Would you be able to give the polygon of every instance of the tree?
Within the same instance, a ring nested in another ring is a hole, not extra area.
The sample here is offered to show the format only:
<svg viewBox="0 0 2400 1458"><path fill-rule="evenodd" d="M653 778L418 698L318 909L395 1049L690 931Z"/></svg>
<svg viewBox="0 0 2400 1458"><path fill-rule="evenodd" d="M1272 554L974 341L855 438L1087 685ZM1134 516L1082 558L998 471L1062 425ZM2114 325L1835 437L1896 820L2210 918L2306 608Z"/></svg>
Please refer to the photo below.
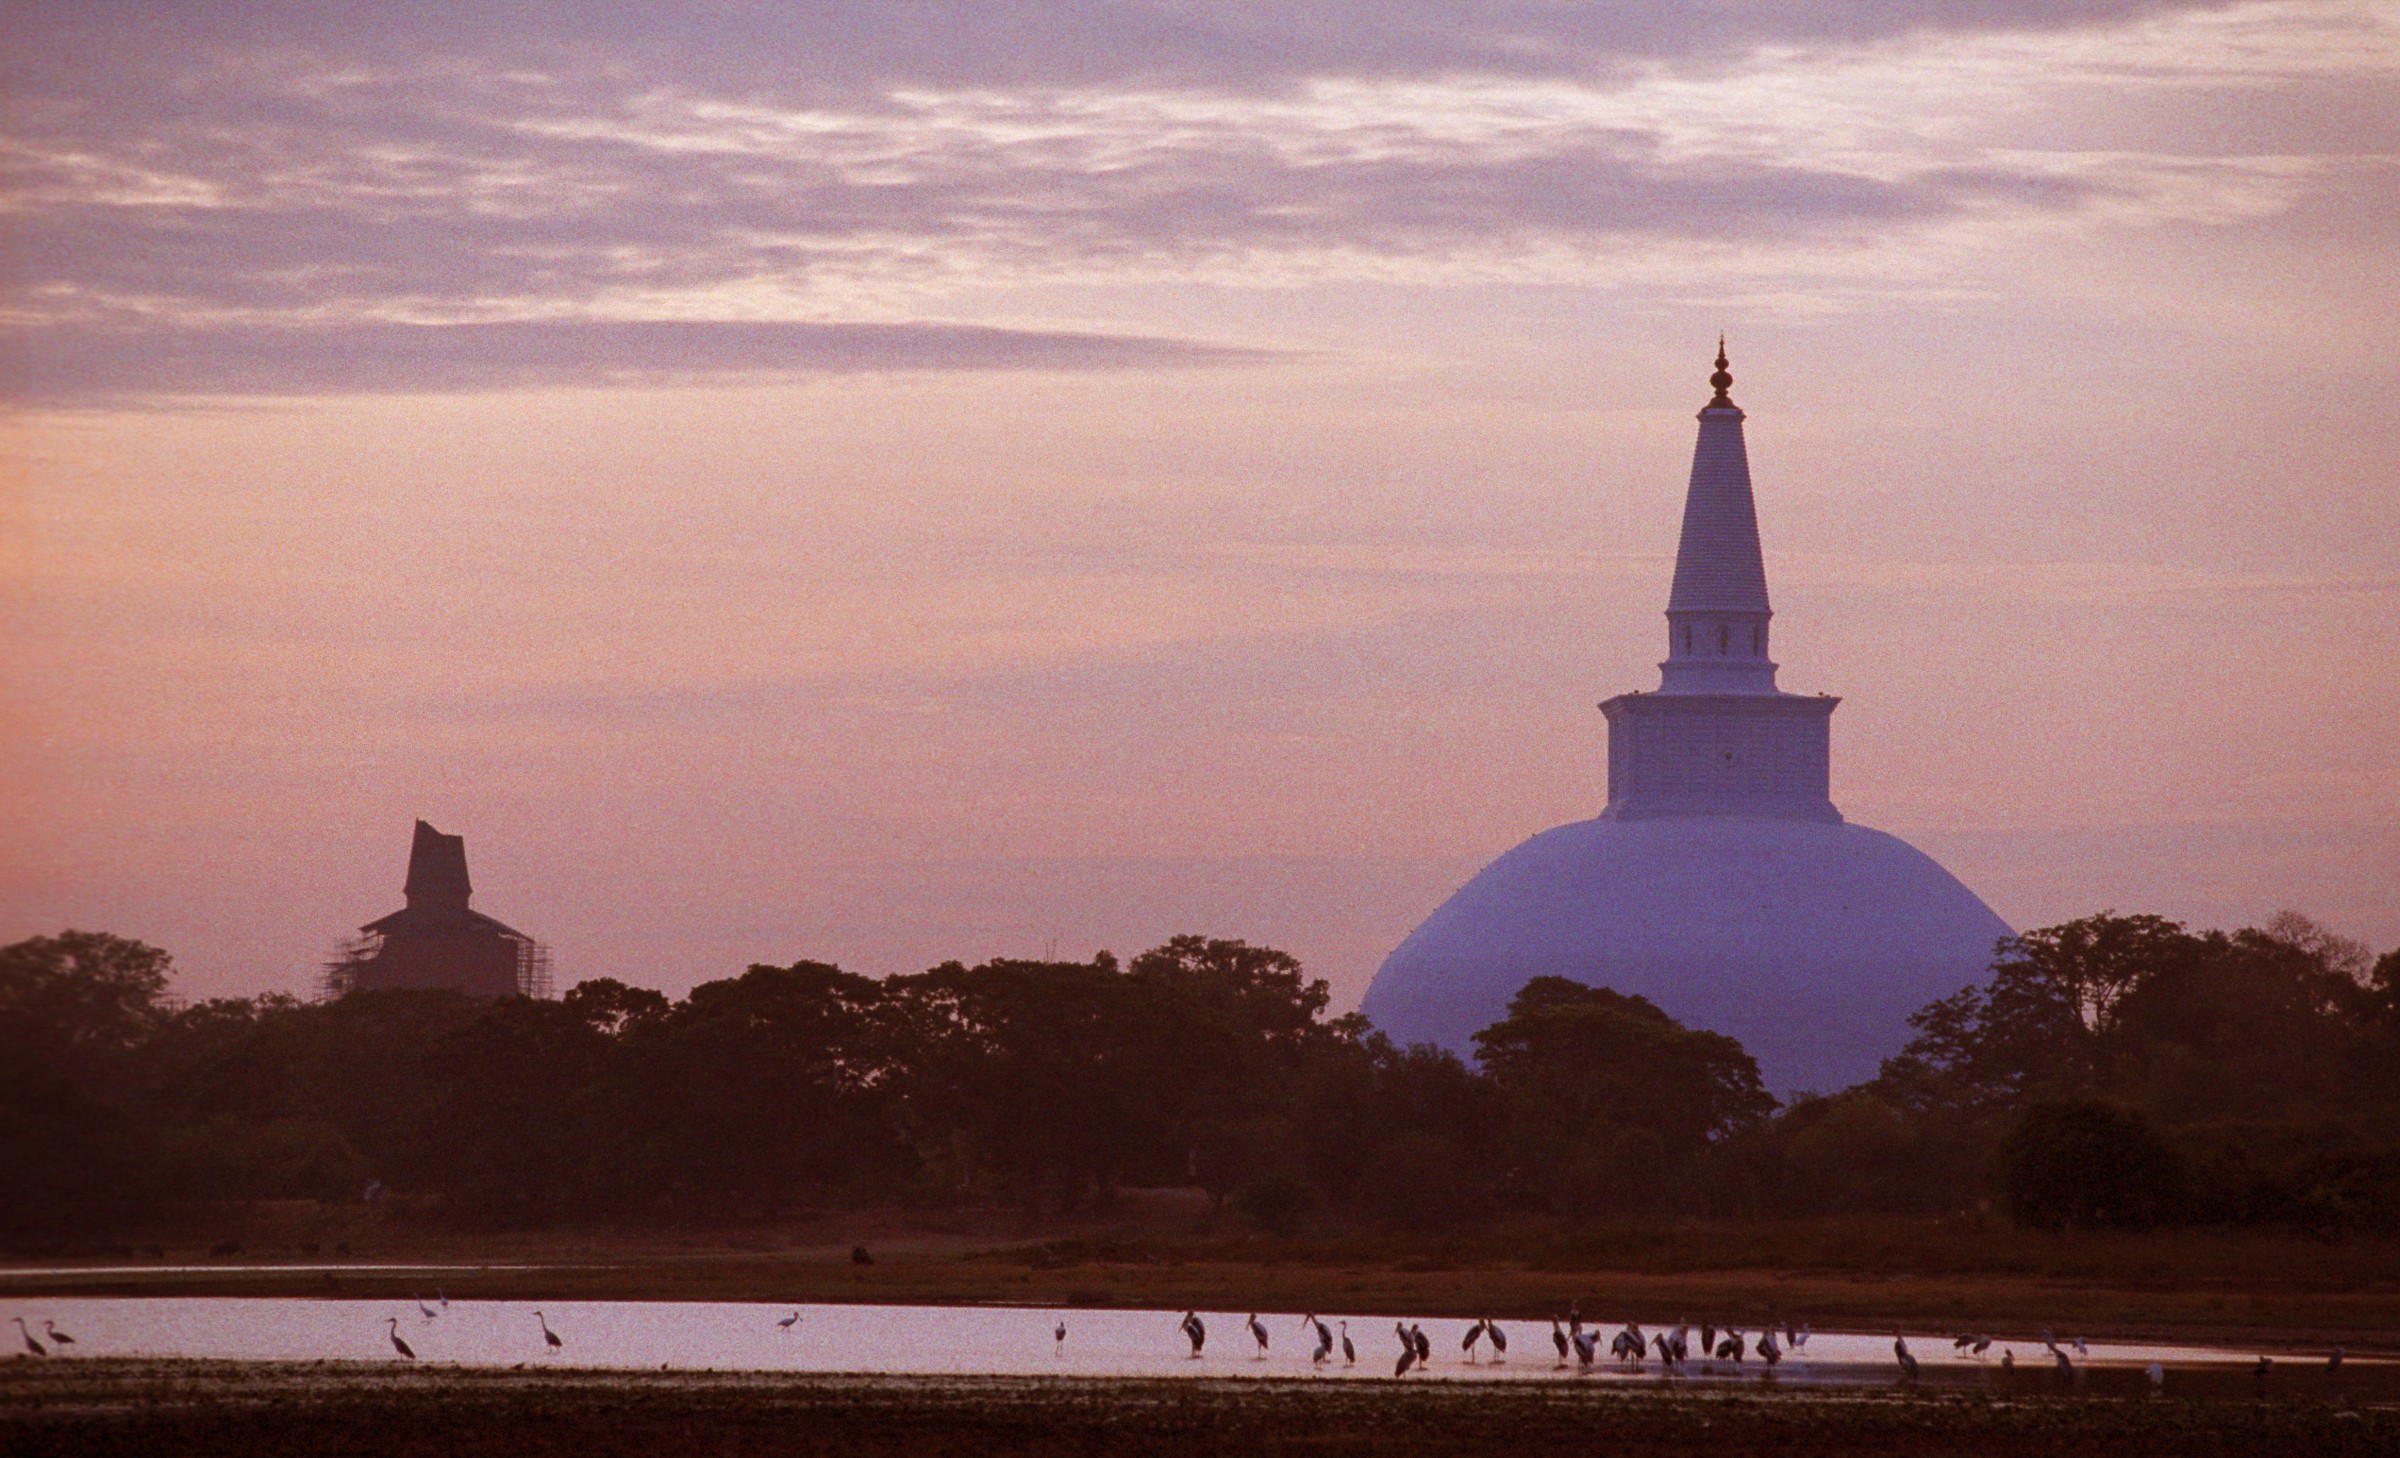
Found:
<svg viewBox="0 0 2400 1458"><path fill-rule="evenodd" d="M1552 976L1528 982L1511 1001L1508 1017L1475 1035L1480 1061L1507 1105L1518 1181L1563 1211L1597 1202L1630 1205L1653 1193L1658 1181L1714 1142L1765 1117L1775 1107L1750 1056L1729 1036L1683 1027L1645 999Z"/></svg>
<svg viewBox="0 0 2400 1458"><path fill-rule="evenodd" d="M2098 1100L2040 1101L2027 1109L2000 1147L2002 1189L2012 1216L2019 1224L2048 1229L2109 1227L2139 1229L2173 1221L2185 1211L2187 1178L2183 1163L2162 1138L2139 1116Z"/></svg>

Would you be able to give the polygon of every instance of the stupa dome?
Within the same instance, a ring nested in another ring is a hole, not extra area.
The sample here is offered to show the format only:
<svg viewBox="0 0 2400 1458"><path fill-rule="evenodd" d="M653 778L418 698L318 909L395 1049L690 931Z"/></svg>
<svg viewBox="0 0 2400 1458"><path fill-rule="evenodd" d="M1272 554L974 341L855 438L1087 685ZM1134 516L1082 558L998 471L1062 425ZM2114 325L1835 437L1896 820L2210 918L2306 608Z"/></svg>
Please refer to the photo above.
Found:
<svg viewBox="0 0 2400 1458"><path fill-rule="evenodd" d="M1668 609L1669 647L1658 690L1609 699L1609 803L1598 818L1546 830L1498 858L1443 904L1385 960L1361 1008L1374 1025L1401 1044L1432 1042L1471 1056L1473 1034L1501 1018L1518 987L1550 974L1646 997L1679 1021L1737 1037L1774 1091L1829 1090L1867 1078L1907 1041L1907 1015L1982 978L2009 926L1934 860L1891 835L1846 823L1829 796L1831 697L1782 693L1767 653L1770 612L1741 421L1721 347L1700 427Z"/></svg>

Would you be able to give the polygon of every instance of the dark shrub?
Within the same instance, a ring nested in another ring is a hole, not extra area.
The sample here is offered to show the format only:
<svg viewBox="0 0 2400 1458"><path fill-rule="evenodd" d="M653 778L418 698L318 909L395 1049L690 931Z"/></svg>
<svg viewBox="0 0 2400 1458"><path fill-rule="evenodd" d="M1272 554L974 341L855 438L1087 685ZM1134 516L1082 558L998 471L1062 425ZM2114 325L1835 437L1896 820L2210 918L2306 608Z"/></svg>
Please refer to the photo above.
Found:
<svg viewBox="0 0 2400 1458"><path fill-rule="evenodd" d="M2180 1219L2186 1207L2188 1178L2183 1161L2143 1119L2109 1104L2087 1100L2034 1103L2002 1141L1999 1153L2002 1190L2013 1220L2022 1225L2048 1229L2104 1227L2142 1229Z"/></svg>

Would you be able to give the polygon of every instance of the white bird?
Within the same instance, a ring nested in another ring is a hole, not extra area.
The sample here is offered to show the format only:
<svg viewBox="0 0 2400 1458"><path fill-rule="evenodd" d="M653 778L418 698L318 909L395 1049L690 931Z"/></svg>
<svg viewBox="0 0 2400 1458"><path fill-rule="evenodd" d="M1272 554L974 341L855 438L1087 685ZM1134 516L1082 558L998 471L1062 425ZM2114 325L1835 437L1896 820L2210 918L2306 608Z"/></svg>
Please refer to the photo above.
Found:
<svg viewBox="0 0 2400 1458"><path fill-rule="evenodd" d="M400 1357L412 1361L416 1360L416 1355L410 1345L397 1335L397 1317L387 1318L388 1324L388 1334L391 1344Z"/></svg>
<svg viewBox="0 0 2400 1458"><path fill-rule="evenodd" d="M49 1355L48 1350L32 1335L23 1318L14 1318L21 1331L26 1349L30 1354L38 1357Z"/></svg>
<svg viewBox="0 0 2400 1458"><path fill-rule="evenodd" d="M1267 1355L1269 1344L1269 1333L1255 1312L1249 1316L1247 1325L1257 1347L1255 1358L1263 1358Z"/></svg>
<svg viewBox="0 0 2400 1458"><path fill-rule="evenodd" d="M785 1318L779 1320L776 1324L781 1329L789 1331L801 1320L801 1313L795 1309L792 1313Z"/></svg>
<svg viewBox="0 0 2400 1458"><path fill-rule="evenodd" d="M563 1342L559 1335L548 1327L545 1316L537 1309L536 1314L547 1348L554 1352L563 1348Z"/></svg>
<svg viewBox="0 0 2400 1458"><path fill-rule="evenodd" d="M44 1323L45 1331L52 1342L60 1348L63 1354L63 1349L76 1344L75 1338L57 1328L53 1320L45 1319Z"/></svg>

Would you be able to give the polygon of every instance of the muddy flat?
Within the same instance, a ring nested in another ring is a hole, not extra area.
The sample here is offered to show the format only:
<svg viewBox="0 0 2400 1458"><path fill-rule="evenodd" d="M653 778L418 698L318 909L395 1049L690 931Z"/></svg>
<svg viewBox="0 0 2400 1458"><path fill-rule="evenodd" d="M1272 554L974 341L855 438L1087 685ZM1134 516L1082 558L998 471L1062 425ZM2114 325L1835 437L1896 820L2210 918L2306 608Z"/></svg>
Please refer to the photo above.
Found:
<svg viewBox="0 0 2400 1458"><path fill-rule="evenodd" d="M2361 1455L2400 1452L2400 1391L2352 1392L2313 1372L2262 1392L2234 1373L2179 1395L2053 1388L2038 1372L1968 1388L1796 1393L1546 1384L1349 1384L1283 1380L855 1377L557 1370L495 1371L346 1364L26 1360L0 1363L0 1450L20 1458L73 1454L186 1455L445 1454L523 1458L682 1454L1157 1454L1325 1455L1573 1450L1620 1455L1718 1453L1925 1455Z"/></svg>

